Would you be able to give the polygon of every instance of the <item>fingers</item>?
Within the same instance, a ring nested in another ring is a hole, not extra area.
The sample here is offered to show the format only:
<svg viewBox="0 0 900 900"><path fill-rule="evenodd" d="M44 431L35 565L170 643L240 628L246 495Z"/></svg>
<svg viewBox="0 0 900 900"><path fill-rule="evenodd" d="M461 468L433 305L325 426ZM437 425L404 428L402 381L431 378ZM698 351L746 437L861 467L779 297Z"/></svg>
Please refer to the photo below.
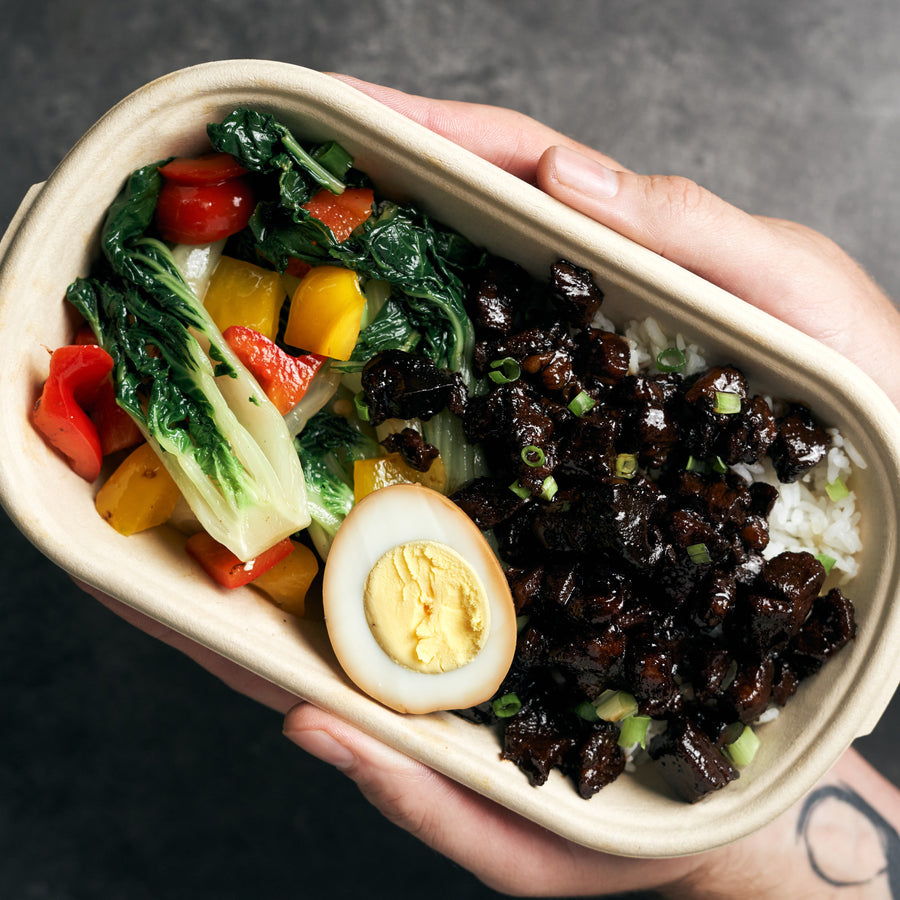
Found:
<svg viewBox="0 0 900 900"><path fill-rule="evenodd" d="M521 895L604 893L662 884L679 877L690 867L681 860L648 865L607 856L567 842L370 737L350 725L310 705L301 704L290 711L284 721L284 734L294 743L324 761L337 767L356 782L364 796L389 820L470 871L495 890Z"/></svg>
<svg viewBox="0 0 900 900"><path fill-rule="evenodd" d="M567 137L521 113L500 107L449 100L437 100L409 94L344 75L334 74L335 78L357 89L407 117L526 181L534 184L538 162L546 149L554 145L564 145L611 165L617 165L613 160Z"/></svg>
<svg viewBox="0 0 900 900"><path fill-rule="evenodd" d="M755 293L760 271L753 264L757 258L773 256L776 245L774 231L760 220L729 204L688 179L676 176L645 176L610 168L567 147L550 147L538 163L538 185L549 194L636 242L734 292L743 295Z"/></svg>
<svg viewBox="0 0 900 900"><path fill-rule="evenodd" d="M538 187L570 206L812 336L854 361L884 386L897 402L900 398L900 382L890 364L900 340L900 312L851 258L821 234L792 223L749 215L686 178L674 176L646 176L611 167L566 145L549 148L539 161L536 174Z"/></svg>

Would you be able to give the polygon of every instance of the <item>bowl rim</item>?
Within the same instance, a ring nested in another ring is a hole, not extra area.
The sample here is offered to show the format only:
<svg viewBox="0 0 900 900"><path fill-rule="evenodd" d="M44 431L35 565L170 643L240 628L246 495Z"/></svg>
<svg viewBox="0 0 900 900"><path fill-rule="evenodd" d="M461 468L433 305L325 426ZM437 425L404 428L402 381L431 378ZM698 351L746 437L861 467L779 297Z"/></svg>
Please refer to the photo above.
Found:
<svg viewBox="0 0 900 900"><path fill-rule="evenodd" d="M894 518L884 523L886 546L896 551L900 472L900 414L876 384L847 360L803 334L560 203L336 79L293 64L262 60L226 60L186 67L155 80L125 97L88 129L43 184L30 191L0 244L0 349L4 330L16 327L12 297L45 224L51 221L56 203L80 192L79 180L96 160L96 148L121 136L136 120L174 107L193 110L223 95L259 98L262 105L314 108L352 135L378 134L383 159L404 161L423 185L441 183L478 213L528 225L535 238L565 247L591 246L592 259L603 272L616 274L618 289L643 298L665 296L686 326L711 323L753 337L746 351L771 362L780 373L796 366L806 387L829 385L844 415L867 422L869 446L883 475L894 478L881 501ZM329 664L304 676L303 695L379 738L570 839L610 852L643 857L684 855L728 843L763 826L807 792L855 738L873 728L900 680L900 661L889 645L900 633L900 608L887 599L900 597L900 578L895 551L876 583L885 600L879 621L882 627L865 668L866 690L851 689L842 708L818 711L817 727L822 735L815 754L797 761L797 774L779 782L768 798L752 794L739 819L718 816L725 791L691 807L677 806L691 827L678 833L603 820L584 825L586 811L604 806L603 792L584 806L563 801L560 810L547 810L548 801L561 795L542 788L515 789L510 799L490 781L484 741L459 742L447 714L404 718L354 693ZM88 558L74 553L55 527L52 508L36 511L23 490L29 475L18 432L0 428L0 502L22 533L61 568L266 677L295 691L299 682L287 656L262 660L236 637L230 616L222 611L201 623L173 604L155 605L142 595L121 594L121 580L104 554ZM267 636L283 623L264 615L260 633ZM11 423L14 417L3 400L13 396L8 386L0 388L0 406ZM310 653L327 653L327 647L309 638ZM175 590L176 579L167 577L159 584ZM516 776L501 779L505 791Z"/></svg>

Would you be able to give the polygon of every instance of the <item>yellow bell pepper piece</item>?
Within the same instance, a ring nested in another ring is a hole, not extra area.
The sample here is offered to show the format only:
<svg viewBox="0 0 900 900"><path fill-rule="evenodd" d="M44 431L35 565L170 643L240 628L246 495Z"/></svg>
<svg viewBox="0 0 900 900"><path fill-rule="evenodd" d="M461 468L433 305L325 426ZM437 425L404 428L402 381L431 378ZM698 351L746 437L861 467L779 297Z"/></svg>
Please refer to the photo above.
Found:
<svg viewBox="0 0 900 900"><path fill-rule="evenodd" d="M172 514L180 495L179 489L151 446L144 442L129 454L99 490L95 502L96 510L119 533L127 536L163 524Z"/></svg>
<svg viewBox="0 0 900 900"><path fill-rule="evenodd" d="M418 483L442 493L446 492L447 485L446 472L443 461L439 456L434 459L426 472L421 472L409 466L398 453L392 453L381 457L354 461L354 502L358 502L366 495L389 485L399 483Z"/></svg>
<svg viewBox="0 0 900 900"><path fill-rule="evenodd" d="M284 337L286 343L296 348L343 361L349 359L358 338L366 300L360 288L358 277L352 270L331 266L315 266L304 276L293 295Z"/></svg>
<svg viewBox="0 0 900 900"><path fill-rule="evenodd" d="M316 555L309 547L293 540L294 549L288 556L253 580L250 584L264 593L270 601L287 613L300 617L305 614L305 599L310 586L317 575L319 567Z"/></svg>
<svg viewBox="0 0 900 900"><path fill-rule="evenodd" d="M223 255L213 272L204 300L204 305L221 332L233 324L249 327L273 340L276 336L279 322L279 313L287 294L279 273L266 270L256 265Z"/></svg>

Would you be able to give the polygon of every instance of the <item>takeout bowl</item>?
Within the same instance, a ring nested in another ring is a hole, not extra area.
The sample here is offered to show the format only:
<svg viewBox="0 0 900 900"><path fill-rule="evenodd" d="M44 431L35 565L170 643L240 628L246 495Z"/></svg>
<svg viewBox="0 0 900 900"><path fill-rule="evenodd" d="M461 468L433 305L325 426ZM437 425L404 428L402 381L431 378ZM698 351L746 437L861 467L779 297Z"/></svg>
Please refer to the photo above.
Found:
<svg viewBox="0 0 900 900"><path fill-rule="evenodd" d="M898 520L900 516L900 415L879 389L845 359L721 290L554 201L544 194L326 75L284 63L250 60L212 63L181 70L148 84L116 105L85 134L45 183L29 191L0 248L0 500L17 526L43 553L65 570L472 788L571 840L612 853L643 857L683 855L722 845L760 828L808 792L853 740L873 729L900 680L898 597ZM71 340L73 322L63 300L67 285L90 268L104 211L132 170L152 160L204 149L206 122L217 121L238 105L274 113L304 139L338 139L387 194L417 199L434 217L544 278L552 261L562 256L590 269L606 294L604 312L619 323L649 314L703 346L710 361L735 362L754 379L756 389L806 401L828 425L838 425L868 461L853 482L864 517L860 575L844 589L856 604L860 635L814 678L804 683L778 719L760 728L761 750L737 782L691 806L674 799L650 767L622 777L586 802L558 772L538 789L511 763L501 761L495 732L447 713L403 717L360 694L343 675L331 651L322 620L288 618L249 588L228 592L212 584L182 550L183 537L166 528L125 538L109 527L94 510L95 487L78 478L32 429L29 414L47 373L48 351Z"/></svg>

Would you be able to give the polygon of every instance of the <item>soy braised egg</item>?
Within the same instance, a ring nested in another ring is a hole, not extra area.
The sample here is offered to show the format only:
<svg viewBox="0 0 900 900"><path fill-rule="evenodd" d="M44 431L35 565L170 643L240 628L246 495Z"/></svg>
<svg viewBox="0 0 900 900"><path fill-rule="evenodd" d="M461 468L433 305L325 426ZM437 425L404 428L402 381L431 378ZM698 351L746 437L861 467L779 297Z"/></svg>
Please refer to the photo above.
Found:
<svg viewBox="0 0 900 900"><path fill-rule="evenodd" d="M323 601L327 629L334 652L348 677L365 693L399 712L416 713L467 708L487 700L497 691L512 662L516 644L516 615L508 584L499 562L479 529L451 500L436 491L417 484L395 484L372 492L353 508L340 527L328 555L323 578Z"/></svg>

